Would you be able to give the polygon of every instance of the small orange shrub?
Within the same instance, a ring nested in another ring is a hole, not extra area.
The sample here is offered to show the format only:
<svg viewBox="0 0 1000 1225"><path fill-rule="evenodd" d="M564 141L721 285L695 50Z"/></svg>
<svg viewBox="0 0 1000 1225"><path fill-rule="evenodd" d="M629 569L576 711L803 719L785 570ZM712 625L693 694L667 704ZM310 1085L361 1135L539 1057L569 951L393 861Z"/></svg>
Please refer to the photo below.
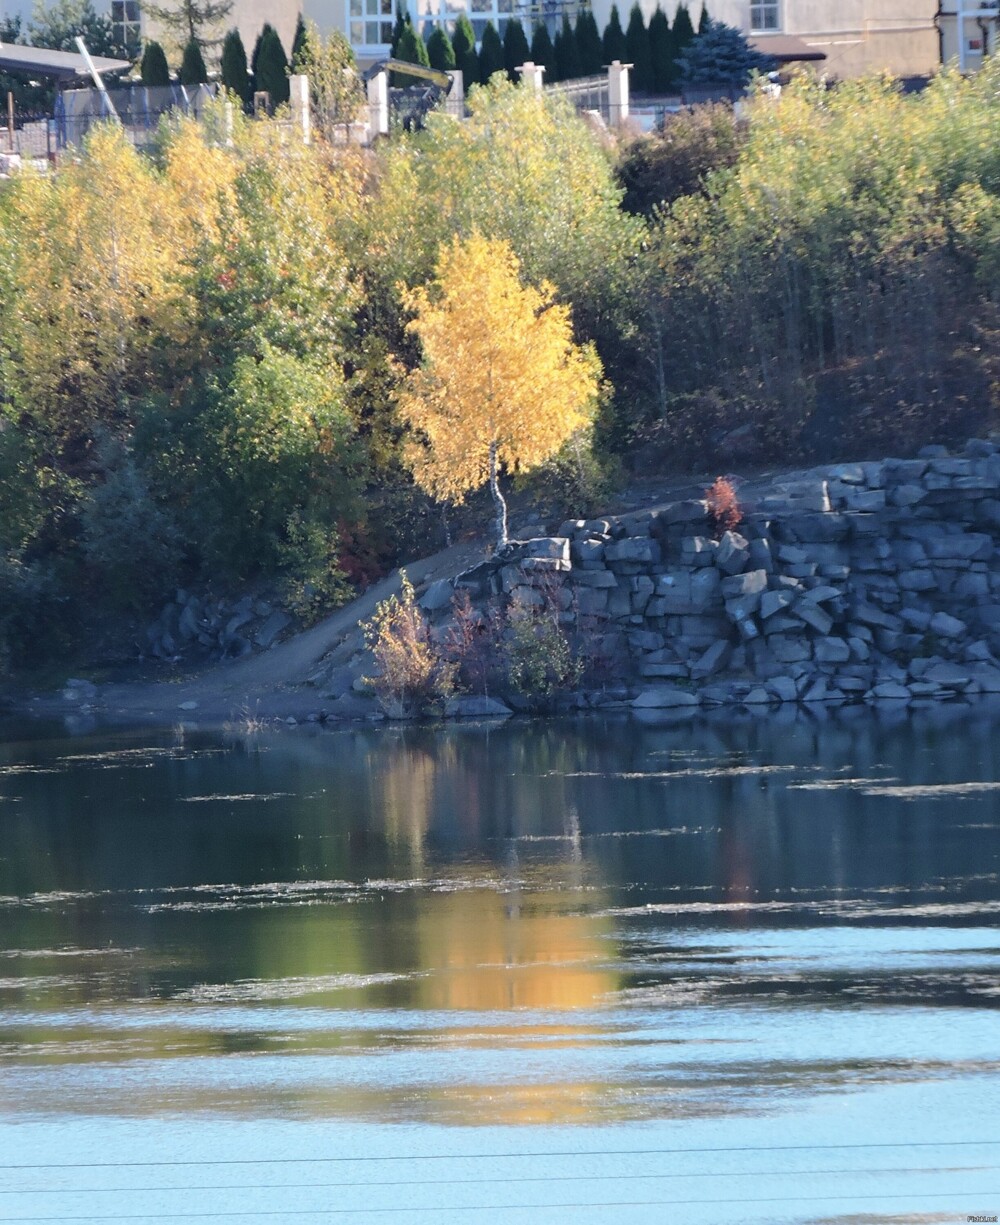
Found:
<svg viewBox="0 0 1000 1225"><path fill-rule="evenodd" d="M717 532L722 532L734 529L742 520L743 516L734 485L729 478L719 476L705 492L709 515Z"/></svg>

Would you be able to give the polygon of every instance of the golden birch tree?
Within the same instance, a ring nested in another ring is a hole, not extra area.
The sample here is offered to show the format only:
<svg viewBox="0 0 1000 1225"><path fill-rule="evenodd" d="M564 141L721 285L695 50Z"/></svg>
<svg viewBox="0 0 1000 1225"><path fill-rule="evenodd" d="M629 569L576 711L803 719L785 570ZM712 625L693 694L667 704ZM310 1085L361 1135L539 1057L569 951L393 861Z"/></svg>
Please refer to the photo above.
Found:
<svg viewBox="0 0 1000 1225"><path fill-rule="evenodd" d="M528 470L552 457L573 433L588 423L597 397L601 368L592 347L574 344L569 308L555 303L553 287L544 282L539 288L521 284L519 262L507 242L474 235L466 241L456 238L440 250L434 283L405 295L406 306L416 314L408 326L420 339L424 363L409 374L398 399L401 417L416 434L406 453L417 484L436 498L458 502L488 481L496 509L498 545L507 544L507 507L499 485L500 471Z"/></svg>

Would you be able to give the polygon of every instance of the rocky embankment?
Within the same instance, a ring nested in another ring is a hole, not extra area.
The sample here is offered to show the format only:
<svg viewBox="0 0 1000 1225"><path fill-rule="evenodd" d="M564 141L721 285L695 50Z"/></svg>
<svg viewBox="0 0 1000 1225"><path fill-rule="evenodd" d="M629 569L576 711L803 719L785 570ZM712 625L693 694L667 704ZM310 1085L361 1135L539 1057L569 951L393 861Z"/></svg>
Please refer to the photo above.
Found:
<svg viewBox="0 0 1000 1225"><path fill-rule="evenodd" d="M423 592L421 603L440 635L451 614L453 593L464 590L484 614L491 602L556 603L560 621L579 649L608 659L620 681L572 699L577 706L693 709L705 704L898 702L916 706L1000 691L1000 441L972 440L960 455L929 446L917 458L831 465L778 481L743 510L743 520L732 530L714 533L705 500L688 500L618 518L566 522L554 536L512 542L504 551L452 581L440 580Z"/></svg>

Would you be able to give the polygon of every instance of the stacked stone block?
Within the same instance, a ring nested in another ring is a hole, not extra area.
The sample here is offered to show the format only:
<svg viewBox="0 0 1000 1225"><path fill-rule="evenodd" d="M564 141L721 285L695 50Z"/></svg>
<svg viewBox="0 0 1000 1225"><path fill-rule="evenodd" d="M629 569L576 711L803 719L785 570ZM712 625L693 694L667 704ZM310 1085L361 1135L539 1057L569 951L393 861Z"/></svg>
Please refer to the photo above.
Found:
<svg viewBox="0 0 1000 1225"><path fill-rule="evenodd" d="M582 648L618 653L637 705L689 705L707 701L832 703L883 699L917 704L986 691L1000 693L1000 447L992 441L972 440L958 456L930 446L916 459L833 465L779 480L744 511L744 519L733 531L714 532L705 501L689 500L622 517L565 522L555 536L514 542L491 560L455 580L478 602L519 600L526 605L551 606ZM436 616L446 619L449 609L438 600Z"/></svg>

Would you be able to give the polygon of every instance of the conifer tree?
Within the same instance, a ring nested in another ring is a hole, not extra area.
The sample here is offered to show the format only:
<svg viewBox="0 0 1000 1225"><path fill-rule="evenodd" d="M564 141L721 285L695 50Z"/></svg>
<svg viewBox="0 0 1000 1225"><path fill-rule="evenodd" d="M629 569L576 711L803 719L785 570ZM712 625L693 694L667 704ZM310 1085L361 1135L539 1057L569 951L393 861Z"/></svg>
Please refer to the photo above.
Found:
<svg viewBox="0 0 1000 1225"><path fill-rule="evenodd" d="M170 86L170 76L167 60L162 46L158 42L152 41L146 45L141 64L140 71L141 80L145 86L157 87Z"/></svg>
<svg viewBox="0 0 1000 1225"><path fill-rule="evenodd" d="M581 66L575 31L570 22L568 15L564 14L561 27L555 39L555 55L556 75L558 80L571 80L577 78L581 75Z"/></svg>
<svg viewBox="0 0 1000 1225"><path fill-rule="evenodd" d="M298 17L291 50L290 61L291 65L296 66L303 55L308 39L308 33L306 23L303 15L300 10Z"/></svg>
<svg viewBox="0 0 1000 1225"><path fill-rule="evenodd" d="M397 51L401 37L406 26L410 21L409 13L404 11L402 4L398 3L396 9L396 14L390 42L390 54L392 58L397 58Z"/></svg>
<svg viewBox="0 0 1000 1225"><path fill-rule="evenodd" d="M626 62L626 46L625 35L621 25L619 13L617 5L612 5L609 21L602 38L604 59L605 63L609 65L616 60L620 62Z"/></svg>
<svg viewBox="0 0 1000 1225"><path fill-rule="evenodd" d="M250 67L251 85L253 89L257 89L256 79L261 48L269 31L273 31L273 26L269 23L265 23L257 37L251 55Z"/></svg>
<svg viewBox="0 0 1000 1225"><path fill-rule="evenodd" d="M258 91L266 91L270 96L272 106L278 106L288 102L290 92L288 76L288 61L277 31L268 24L262 33L258 48L257 60L254 72L254 89Z"/></svg>
<svg viewBox="0 0 1000 1225"><path fill-rule="evenodd" d="M196 85L208 82L208 76L203 56L198 42L192 39L185 46L179 72L179 80L182 85Z"/></svg>
<svg viewBox="0 0 1000 1225"><path fill-rule="evenodd" d="M464 87L466 91L479 81L479 60L476 48L476 41L472 25L466 13L462 12L456 21L454 35L452 40L457 69L463 73Z"/></svg>
<svg viewBox="0 0 1000 1225"><path fill-rule="evenodd" d="M488 21L484 30L480 50L480 62L479 75L480 83L487 84L494 73L505 71L504 50L500 37L492 22Z"/></svg>
<svg viewBox="0 0 1000 1225"><path fill-rule="evenodd" d="M773 68L774 61L752 47L740 31L723 23L710 20L704 32L695 37L684 51L678 62L681 79L686 83L696 85L721 85L740 90L747 84L753 71L765 72Z"/></svg>
<svg viewBox="0 0 1000 1225"><path fill-rule="evenodd" d="M674 68L673 42L668 20L659 3L650 20L648 31L652 72L652 90L659 94L666 93L672 84L675 73Z"/></svg>
<svg viewBox="0 0 1000 1225"><path fill-rule="evenodd" d="M698 34L704 34L706 31L711 20L709 16L706 3L703 0L698 27Z"/></svg>
<svg viewBox="0 0 1000 1225"><path fill-rule="evenodd" d="M522 24L518 18L511 18L507 23L503 38L504 60L507 73L509 78L514 84L521 80L517 69L532 58L527 39Z"/></svg>
<svg viewBox="0 0 1000 1225"><path fill-rule="evenodd" d="M648 33L639 4L636 2L632 8L625 36L627 61L632 64L632 82L636 90L642 92L649 92L652 87L652 61Z"/></svg>
<svg viewBox="0 0 1000 1225"><path fill-rule="evenodd" d="M436 26L427 40L426 47L430 66L441 71L450 71L456 68L456 58L452 42L446 30L440 26Z"/></svg>
<svg viewBox="0 0 1000 1225"><path fill-rule="evenodd" d="M679 56L695 37L695 33L688 8L686 3L682 2L676 10L672 29L675 59Z"/></svg>
<svg viewBox="0 0 1000 1225"><path fill-rule="evenodd" d="M581 75L586 76L597 75L601 73L604 63L603 45L599 31L591 10L586 9L578 17L575 30L576 42L580 63Z"/></svg>
<svg viewBox="0 0 1000 1225"><path fill-rule="evenodd" d="M422 37L413 27L412 23L408 20L405 25L394 58L410 63L426 66L430 66L428 51ZM398 72L392 72L392 84L396 87L405 87L418 83L420 78L411 77L404 73Z"/></svg>
<svg viewBox="0 0 1000 1225"><path fill-rule="evenodd" d="M220 67L220 74L223 87L237 96L245 106L250 100L250 80L246 54L240 33L236 28L227 34L223 44Z"/></svg>
<svg viewBox="0 0 1000 1225"><path fill-rule="evenodd" d="M530 59L537 65L544 67L545 71L543 79L547 82L552 82L556 80L555 50L546 25L541 23L534 28L530 51Z"/></svg>
<svg viewBox="0 0 1000 1225"><path fill-rule="evenodd" d="M230 14L235 0L178 0L165 7L154 4L151 0L143 0L142 9L143 17L151 19L171 36L173 41L187 43L196 42L200 49L217 46L221 39L214 36L219 24Z"/></svg>

